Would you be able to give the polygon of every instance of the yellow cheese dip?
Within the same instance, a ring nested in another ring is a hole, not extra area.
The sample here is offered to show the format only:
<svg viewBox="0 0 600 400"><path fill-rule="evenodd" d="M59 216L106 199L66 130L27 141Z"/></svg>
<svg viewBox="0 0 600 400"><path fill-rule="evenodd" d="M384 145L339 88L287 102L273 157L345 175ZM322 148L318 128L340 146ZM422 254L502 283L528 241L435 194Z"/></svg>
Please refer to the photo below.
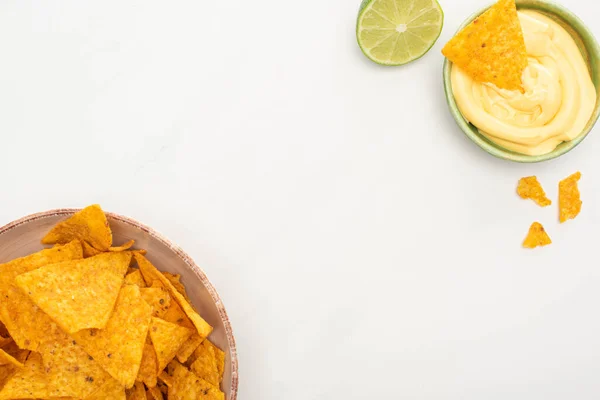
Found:
<svg viewBox="0 0 600 400"><path fill-rule="evenodd" d="M518 12L528 55L528 65L522 75L525 92L511 91L497 88L494 84L475 82L454 64L450 73L453 93L460 111L467 120L478 128L479 132L490 140L507 149L528 155L540 155L550 152L563 141L569 141L580 135L591 117L596 104L596 92L585 61L575 42L566 30L549 18L539 13L527 10Z"/></svg>

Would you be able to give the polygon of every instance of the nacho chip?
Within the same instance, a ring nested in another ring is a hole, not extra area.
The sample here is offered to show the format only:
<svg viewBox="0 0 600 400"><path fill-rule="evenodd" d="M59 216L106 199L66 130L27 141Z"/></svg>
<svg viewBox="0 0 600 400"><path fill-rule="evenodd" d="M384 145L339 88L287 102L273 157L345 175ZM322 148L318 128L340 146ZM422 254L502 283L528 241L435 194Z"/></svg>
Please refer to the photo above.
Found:
<svg viewBox="0 0 600 400"><path fill-rule="evenodd" d="M194 325L191 321L183 311L177 302L171 301L169 308L163 316L164 320L196 331L196 327Z"/></svg>
<svg viewBox="0 0 600 400"><path fill-rule="evenodd" d="M113 247L109 247L107 251L116 252L124 251L128 250L134 245L135 241L134 240L130 240L120 246Z"/></svg>
<svg viewBox="0 0 600 400"><path fill-rule="evenodd" d="M8 337L9 335L8 331L6 327L3 323L4 322L0 321L0 336L4 337Z"/></svg>
<svg viewBox="0 0 600 400"><path fill-rule="evenodd" d="M0 348L1 348L9 344L9 343L13 343L13 340L9 337L4 337L0 336Z"/></svg>
<svg viewBox="0 0 600 400"><path fill-rule="evenodd" d="M158 380L157 387L161 392L165 396L167 396L168 392L168 386L163 382Z"/></svg>
<svg viewBox="0 0 600 400"><path fill-rule="evenodd" d="M141 363L145 340L148 333L152 309L142 299L139 288L134 285L124 285L120 291L113 312L104 329L87 329L71 334L77 343L123 386L129 388L133 385Z"/></svg>
<svg viewBox="0 0 600 400"><path fill-rule="evenodd" d="M163 400L163 395L159 388L155 387L152 387L147 389L146 393L147 397L148 400Z"/></svg>
<svg viewBox="0 0 600 400"><path fill-rule="evenodd" d="M463 29L446 44L442 52L454 65L460 68L475 81L492 83L503 89L523 91L522 76L524 70L528 63L524 39L514 0L499 0L497 3Z"/></svg>
<svg viewBox="0 0 600 400"><path fill-rule="evenodd" d="M173 384L173 380L172 376L168 374L166 370L160 373L159 378L167 387L171 387Z"/></svg>
<svg viewBox="0 0 600 400"><path fill-rule="evenodd" d="M536 176L529 176L529 177L520 178L517 189L517 192L520 197L524 199L531 199L539 205L539 206L544 207L551 205L552 201L547 198L545 193L543 189Z"/></svg>
<svg viewBox="0 0 600 400"><path fill-rule="evenodd" d="M220 380L215 351L215 347L211 345L207 338L196 351L196 360L191 364L190 369L195 375L205 380L215 386L219 386Z"/></svg>
<svg viewBox="0 0 600 400"><path fill-rule="evenodd" d="M25 363L24 367L15 371L0 391L0 399L41 398L71 397L78 398L86 398L107 382L110 377L82 351L76 352L77 345L66 348L61 346L57 347L56 359L51 368L45 368L42 363L41 354L32 352Z"/></svg>
<svg viewBox="0 0 600 400"><path fill-rule="evenodd" d="M66 220L56 225L42 240L42 244L67 243L75 239L85 241L98 250L107 251L112 244L112 233L106 216L99 205L91 205L76 213Z"/></svg>
<svg viewBox="0 0 600 400"><path fill-rule="evenodd" d="M142 297L147 304L151 306L153 310L152 315L155 317L161 318L165 315L169 308L171 303L171 298L169 294L164 287L160 287L152 286L154 287L144 288L140 289Z"/></svg>
<svg viewBox="0 0 600 400"><path fill-rule="evenodd" d="M87 258L95 256L102 253L102 251L96 249L87 242L82 240L81 243L82 243L83 253L84 258Z"/></svg>
<svg viewBox="0 0 600 400"><path fill-rule="evenodd" d="M15 342L11 340L7 345L3 346L2 350L9 356L13 358L16 362L23 365L27 357L30 352L27 350L21 349L17 346ZM13 363L13 365L20 366Z"/></svg>
<svg viewBox="0 0 600 400"><path fill-rule="evenodd" d="M187 294L184 286L180 281L180 277L182 277L178 274L172 274L168 272L163 271L162 273L169 281L178 292L182 295L183 295L186 300L191 306L191 302Z"/></svg>
<svg viewBox="0 0 600 400"><path fill-rule="evenodd" d="M125 283L128 284L132 284L136 285L141 288L145 288L146 286L145 282L139 270L135 270L132 272L127 274L125 278Z"/></svg>
<svg viewBox="0 0 600 400"><path fill-rule="evenodd" d="M531 226L528 234L526 238L523 243L523 246L527 248L534 248L540 246L544 246L552 243L550 238L541 224L535 221Z"/></svg>
<svg viewBox="0 0 600 400"><path fill-rule="evenodd" d="M173 369L172 384L169 388L169 399L178 400L194 400L198 399L213 400L224 400L224 393L222 392L216 387L207 382L203 379L198 377L176 361L172 361Z"/></svg>
<svg viewBox="0 0 600 400"><path fill-rule="evenodd" d="M561 224L569 219L573 219L578 216L581 210L582 202L580 198L580 193L578 187L578 182L581 177L580 171L575 173L559 182L559 217Z"/></svg>
<svg viewBox="0 0 600 400"><path fill-rule="evenodd" d="M175 288L167 278L159 271L143 256L136 253L134 256L146 282L151 282L158 279L168 290L172 298L176 301L187 316L191 320L200 336L206 337L211 333L212 328L193 308L187 301Z"/></svg>
<svg viewBox="0 0 600 400"><path fill-rule="evenodd" d="M149 330L149 334L156 353L158 364L158 371L162 371L166 366L175 356L182 344L193 334L192 330L163 320L158 318L153 317Z"/></svg>
<svg viewBox="0 0 600 400"><path fill-rule="evenodd" d="M137 376L136 381L144 383L147 387L153 387L157 385L158 367L156 353L152 344L145 343L143 353L139 371Z"/></svg>
<svg viewBox="0 0 600 400"><path fill-rule="evenodd" d="M15 277L26 272L33 271L45 265L83 258L81 243L78 240L71 243L44 250L34 254L5 263L0 265L0 311L0 318L3 322L7 331L19 347L23 349L36 350L41 340L49 334L47 330L50 319L16 286L14 281Z"/></svg>
<svg viewBox="0 0 600 400"><path fill-rule="evenodd" d="M0 365L5 365L9 364L19 368L21 368L24 366L22 362L19 361L2 349L0 349Z"/></svg>
<svg viewBox="0 0 600 400"><path fill-rule="evenodd" d="M114 379L111 379L108 381L94 393L86 398L85 400L104 400L108 399L113 400L126 400L125 389L119 382Z"/></svg>
<svg viewBox="0 0 600 400"><path fill-rule="evenodd" d="M103 328L106 324L114 306L126 271L132 254L124 251L119 253L104 253L91 258L48 265L15 277L15 283L25 293L66 332L71 333L90 328Z"/></svg>
<svg viewBox="0 0 600 400"><path fill-rule="evenodd" d="M200 345L204 339L195 332L180 348L176 355L178 360L182 363L185 363L188 359Z"/></svg>
<svg viewBox="0 0 600 400"><path fill-rule="evenodd" d="M11 365L1 365L0 368L0 389L2 389L7 381L13 376L16 371L15 367Z"/></svg>
<svg viewBox="0 0 600 400"><path fill-rule="evenodd" d="M127 390L127 392L126 396L127 400L146 400L146 395L145 391L144 386L141 382L136 382L133 388Z"/></svg>

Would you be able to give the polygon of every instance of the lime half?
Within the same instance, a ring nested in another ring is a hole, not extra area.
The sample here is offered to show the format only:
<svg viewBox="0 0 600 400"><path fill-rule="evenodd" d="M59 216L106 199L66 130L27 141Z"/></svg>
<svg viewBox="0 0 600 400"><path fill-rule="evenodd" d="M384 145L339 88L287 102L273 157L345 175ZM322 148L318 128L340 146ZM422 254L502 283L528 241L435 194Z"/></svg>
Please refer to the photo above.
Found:
<svg viewBox="0 0 600 400"><path fill-rule="evenodd" d="M357 22L357 38L360 48L367 57L376 63L390 66L406 64L423 56L434 44L440 35L443 24L443 11L436 0L363 0L359 12Z"/></svg>

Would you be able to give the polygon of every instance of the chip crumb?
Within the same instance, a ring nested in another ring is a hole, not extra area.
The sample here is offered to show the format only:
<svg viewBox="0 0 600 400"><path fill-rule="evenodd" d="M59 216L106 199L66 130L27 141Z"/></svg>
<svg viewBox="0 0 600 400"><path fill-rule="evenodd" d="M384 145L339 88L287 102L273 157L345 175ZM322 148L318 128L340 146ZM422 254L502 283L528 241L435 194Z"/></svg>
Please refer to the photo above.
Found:
<svg viewBox="0 0 600 400"><path fill-rule="evenodd" d="M550 199L548 199L543 188L538 180L536 176L530 176L521 178L518 183L517 192L520 197L524 199L531 199L541 207L545 207L551 205L552 203Z"/></svg>
<svg viewBox="0 0 600 400"><path fill-rule="evenodd" d="M529 230L528 234L523 243L524 248L534 248L540 246L545 246L552 243L550 238L542 225L538 222L534 222L531 226Z"/></svg>

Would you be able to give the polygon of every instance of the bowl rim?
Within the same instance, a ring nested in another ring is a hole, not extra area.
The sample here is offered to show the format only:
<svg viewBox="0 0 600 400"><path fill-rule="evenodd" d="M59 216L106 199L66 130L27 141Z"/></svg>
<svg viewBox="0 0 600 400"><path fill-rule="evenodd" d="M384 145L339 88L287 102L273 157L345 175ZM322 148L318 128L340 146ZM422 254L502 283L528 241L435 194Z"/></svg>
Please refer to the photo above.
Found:
<svg viewBox="0 0 600 400"><path fill-rule="evenodd" d="M543 155L532 156L511 151L496 144L491 143L479 134L474 132L460 111L453 95L450 74L452 63L444 57L443 72L444 91L449 110L453 118L464 134L480 148L495 157L506 160L521 163L537 163L551 160L560 157L579 145L589 134L599 118L600 98L597 99L594 111L582 133L571 141L563 142L561 147ZM583 43L589 55L600 59L600 46L592 31L577 15L564 6L553 1L545 0L534 0L534 2L547 8L542 10L559 18L569 25L575 32L584 33L590 40ZM456 31L456 34L472 21L491 7L493 3L475 12L465 19ZM527 2L516 0L517 8L529 8ZM567 15L570 21L566 20L560 13ZM598 91L600 84L594 85Z"/></svg>
<svg viewBox="0 0 600 400"><path fill-rule="evenodd" d="M208 291L214 302L224 326L230 352L231 374L231 392L228 400L236 400L237 397L239 377L238 372L238 364L236 344L229 318L224 305L217 291L203 270L194 262L192 258L177 245L172 242L162 234L146 225L130 217L110 212L105 212L108 218L122 222L134 227L140 229L169 248L186 263L199 279ZM49 217L71 215L83 209L80 208L61 208L30 214L6 224L0 228L0 235L5 233L21 225L37 220Z"/></svg>

